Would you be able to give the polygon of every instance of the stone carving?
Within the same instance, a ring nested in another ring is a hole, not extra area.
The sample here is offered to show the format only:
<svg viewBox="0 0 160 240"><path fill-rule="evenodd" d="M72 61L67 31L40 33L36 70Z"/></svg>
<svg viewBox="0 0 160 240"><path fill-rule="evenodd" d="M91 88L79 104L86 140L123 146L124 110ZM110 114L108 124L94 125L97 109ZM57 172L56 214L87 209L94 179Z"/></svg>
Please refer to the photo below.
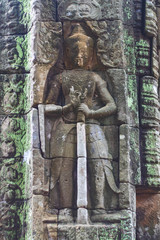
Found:
<svg viewBox="0 0 160 240"><path fill-rule="evenodd" d="M96 19L96 20L101 18L101 7L98 0L88 0L87 2L84 0L61 0L63 1L59 1L58 10L58 12L60 19L65 20L63 19L68 20L76 19L74 20L88 19L92 19L92 20Z"/></svg>
<svg viewBox="0 0 160 240"><path fill-rule="evenodd" d="M75 24L70 35L65 38L64 43L64 60L66 69L60 74L55 75L46 88L47 90L44 96L45 105L39 105L39 109L41 130L41 143L46 157L53 159L51 165L50 200L51 208L55 208L60 209L60 222L68 222L73 221L73 214L72 210L77 208L81 209L78 217L81 223L87 222L87 214L85 210L88 208L92 209L91 217L92 221L105 221L106 217L107 204L104 197L105 193L106 184L108 184L108 191L118 194L120 192L116 185L112 170L112 157L108 151L108 145L103 132L98 122L98 118L104 118L113 114L116 112L116 106L114 101L106 87L105 81L97 74L92 71L94 41L80 24ZM48 139L48 147L43 145L44 139L44 124L50 128L52 132L45 134ZM77 199L77 193L80 194L83 186L90 193L84 192L85 199ZM97 96L102 103L100 108L95 105L95 98ZM81 185L80 180L85 183L82 187ZM86 183L87 179L86 174L88 174L88 183ZM84 202L78 204L78 200ZM86 173L86 163L88 169ZM76 130L76 122L77 124L77 133ZM86 137L86 145L84 144ZM45 121L43 115L45 114Z"/></svg>
<svg viewBox="0 0 160 240"><path fill-rule="evenodd" d="M13 0L8 1L10 0L4 1L6 0L1 0L0 5L0 35L4 35L23 34L27 32L27 21L23 22L24 18L26 18L26 14L24 10L24 4L19 2L21 1Z"/></svg>
<svg viewBox="0 0 160 240"><path fill-rule="evenodd" d="M32 21L48 21L53 20L51 21L56 21L56 1L49 0L45 1L41 0L33 0L31 1L31 5L32 13L33 13L31 17L32 19Z"/></svg>
<svg viewBox="0 0 160 240"><path fill-rule="evenodd" d="M34 28L34 37L33 35L34 41L34 47L33 45L34 56L32 56L33 60L34 63L39 62L37 63L44 64L50 64L54 65L58 58L60 50L61 50L61 42L62 32L61 23L57 23L49 21L45 22L36 22ZM45 38L45 42L44 40Z"/></svg>
<svg viewBox="0 0 160 240"><path fill-rule="evenodd" d="M157 25L157 20L156 9L155 0L146 0L145 7L145 31L148 36L156 37L157 35L158 28Z"/></svg>
<svg viewBox="0 0 160 240"><path fill-rule="evenodd" d="M14 113L18 114L23 113L28 110L29 110L29 103L28 94L27 85L28 75L16 74L12 74L8 75L0 74L0 85L1 89L0 98L0 113L3 114L7 114Z"/></svg>
<svg viewBox="0 0 160 240"><path fill-rule="evenodd" d="M125 65L125 61L123 53L123 45L122 28L123 30L122 23L119 21L110 22L108 21L104 21L98 22L94 21L92 22L87 22L94 34L98 35L97 44L97 56L102 64L106 67L121 67Z"/></svg>
<svg viewBox="0 0 160 240"><path fill-rule="evenodd" d="M115 20L121 20L123 19L122 8L123 10L122 5L124 3L120 0L101 0L102 18L102 19Z"/></svg>
<svg viewBox="0 0 160 240"><path fill-rule="evenodd" d="M143 163L145 167L144 182L151 186L159 186L160 183L159 178L159 168L160 150L159 127L160 117L158 95L158 83L156 79L150 76L146 76L141 79L142 83L141 96L141 117L142 135L143 145L142 143Z"/></svg>
<svg viewBox="0 0 160 240"><path fill-rule="evenodd" d="M96 46L96 53L93 54L96 55L97 60L95 62L95 55L93 59L94 68L102 69L106 69L116 67L122 67L126 64L123 51L124 44L123 46L123 42L122 29L123 29L121 21L87 21L85 22L87 23L83 24L85 29L88 29L95 38L97 43ZM75 23L66 22L65 21L63 25L64 33L65 33L64 38L68 37Z"/></svg>

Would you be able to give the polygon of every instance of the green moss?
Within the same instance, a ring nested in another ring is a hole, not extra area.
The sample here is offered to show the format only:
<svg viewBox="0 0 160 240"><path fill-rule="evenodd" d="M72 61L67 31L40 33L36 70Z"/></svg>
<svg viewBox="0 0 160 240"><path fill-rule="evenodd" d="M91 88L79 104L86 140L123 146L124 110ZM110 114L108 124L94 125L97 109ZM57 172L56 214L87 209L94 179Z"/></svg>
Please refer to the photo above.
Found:
<svg viewBox="0 0 160 240"><path fill-rule="evenodd" d="M131 219L129 218L126 220L122 220L121 223L121 240L129 240L133 239L132 236L132 226Z"/></svg>
<svg viewBox="0 0 160 240"><path fill-rule="evenodd" d="M12 64L12 66L14 69L18 69L21 68L27 71L29 71L30 65L29 61L30 47L30 33L26 34L28 35L22 36L17 36L15 40L16 42L16 50L17 50L14 56L14 60Z"/></svg>
<svg viewBox="0 0 160 240"><path fill-rule="evenodd" d="M108 239L106 240L111 240L113 239L118 240L119 238L119 230L116 224L114 228L112 224L112 228L110 229L105 228L101 228L101 231L100 229L98 233L99 235L99 240L104 240Z"/></svg>
<svg viewBox="0 0 160 240"><path fill-rule="evenodd" d="M29 111L30 109L30 101L29 94L30 90L29 85L29 75L25 74L27 75L14 75L6 80L3 84L3 99L5 99L3 102L2 107L3 111L8 114L10 113L14 114L15 113L20 114L24 114L24 113Z"/></svg>
<svg viewBox="0 0 160 240"><path fill-rule="evenodd" d="M31 9L30 0L18 0L19 4L20 2L20 7L19 7L21 19L20 18L20 23L25 24L23 25L28 25L29 28L30 24L30 15Z"/></svg>
<svg viewBox="0 0 160 240"><path fill-rule="evenodd" d="M130 34L129 30L125 30L124 32L124 36L125 50L125 54L127 62L127 72L131 74L135 74L136 72L136 64L135 49L134 36Z"/></svg>

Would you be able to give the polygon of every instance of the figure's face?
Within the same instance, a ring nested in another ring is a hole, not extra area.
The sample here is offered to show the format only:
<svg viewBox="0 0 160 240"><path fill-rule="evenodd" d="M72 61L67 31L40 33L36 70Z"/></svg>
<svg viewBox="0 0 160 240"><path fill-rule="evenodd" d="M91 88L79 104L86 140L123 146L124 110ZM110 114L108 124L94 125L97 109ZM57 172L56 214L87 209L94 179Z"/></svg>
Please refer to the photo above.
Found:
<svg viewBox="0 0 160 240"><path fill-rule="evenodd" d="M75 69L76 68L83 68L81 69L87 68L88 64L91 62L93 54L93 47L87 42L78 41L72 45L67 47L66 57L69 58L72 63Z"/></svg>

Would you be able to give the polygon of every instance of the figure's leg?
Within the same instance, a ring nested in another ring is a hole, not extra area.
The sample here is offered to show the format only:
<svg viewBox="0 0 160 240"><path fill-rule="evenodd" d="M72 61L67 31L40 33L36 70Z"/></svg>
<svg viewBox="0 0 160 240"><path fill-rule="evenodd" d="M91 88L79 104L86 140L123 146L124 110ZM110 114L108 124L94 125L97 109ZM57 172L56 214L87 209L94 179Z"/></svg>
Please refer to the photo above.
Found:
<svg viewBox="0 0 160 240"><path fill-rule="evenodd" d="M50 198L51 206L58 209L65 208L71 208L73 207L74 193L75 186L74 185L75 163L76 163L75 159L71 158L57 158L52 161L51 170L50 192Z"/></svg>
<svg viewBox="0 0 160 240"><path fill-rule="evenodd" d="M90 194L91 204L91 208L94 209L105 209L104 200L104 194L105 182L105 178L104 171L101 159L93 159L88 161L88 166L89 184Z"/></svg>
<svg viewBox="0 0 160 240"><path fill-rule="evenodd" d="M75 207L75 191L76 188L75 183L77 183L73 180L75 180L76 163L75 165L76 161L76 160L72 158L64 158L62 165L62 169L60 174L59 183L59 192L60 204L61 208L71 208Z"/></svg>

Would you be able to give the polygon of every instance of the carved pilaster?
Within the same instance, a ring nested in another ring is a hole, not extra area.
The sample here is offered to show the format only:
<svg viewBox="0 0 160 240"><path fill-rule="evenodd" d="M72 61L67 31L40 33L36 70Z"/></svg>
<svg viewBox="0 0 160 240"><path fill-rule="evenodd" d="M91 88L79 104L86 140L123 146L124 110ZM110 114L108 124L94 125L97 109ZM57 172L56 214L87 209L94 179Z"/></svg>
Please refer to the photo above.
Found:
<svg viewBox="0 0 160 240"><path fill-rule="evenodd" d="M160 186L160 177L159 173L160 163L160 136L159 129L160 115L159 111L158 90L158 81L154 78L150 76L146 76L141 79L141 118L142 136L141 134L142 140L142 157L143 161L144 171L143 177L144 183L150 186L156 186L154 187Z"/></svg>

